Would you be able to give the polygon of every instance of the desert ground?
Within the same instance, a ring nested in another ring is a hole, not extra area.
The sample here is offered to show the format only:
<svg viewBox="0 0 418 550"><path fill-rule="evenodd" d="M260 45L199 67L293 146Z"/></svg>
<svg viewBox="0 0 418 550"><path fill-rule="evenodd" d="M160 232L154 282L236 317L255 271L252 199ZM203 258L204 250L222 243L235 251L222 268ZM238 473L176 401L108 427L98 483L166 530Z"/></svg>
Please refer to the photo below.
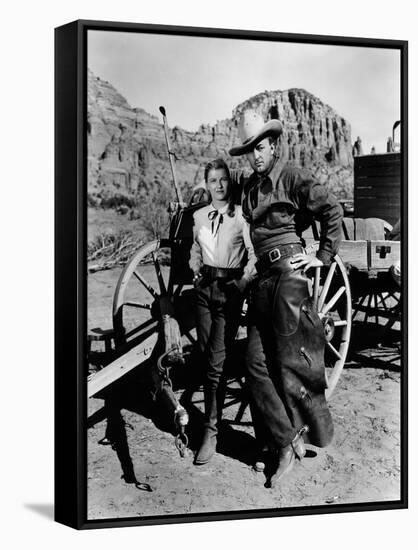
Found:
<svg viewBox="0 0 418 550"><path fill-rule="evenodd" d="M175 446L172 419L168 418L162 406L151 398L148 362L133 370L103 392L88 400L88 519L156 516L273 509L394 501L400 500L401 426L400 401L402 371L397 343L400 332L394 329L382 344L382 327L360 321L354 324L348 360L329 403L335 426L335 438L325 450L309 446L307 455L273 490L265 487L265 475L252 470L255 453L255 441L248 407L239 423L234 420L240 403L240 386L231 378L224 413L225 422L219 438L217 452L208 465L193 466L193 454L197 448L201 431L203 397L200 390L195 392L188 408L190 419L188 427L189 447L185 457L181 457ZM121 267L88 274L88 329L110 329L112 325L112 300ZM187 362L173 374L173 388L178 399L182 396L186 382L196 366L186 352ZM91 371L98 369L105 356L102 342L93 342ZM240 369L241 355L238 349L233 355L233 369Z"/></svg>

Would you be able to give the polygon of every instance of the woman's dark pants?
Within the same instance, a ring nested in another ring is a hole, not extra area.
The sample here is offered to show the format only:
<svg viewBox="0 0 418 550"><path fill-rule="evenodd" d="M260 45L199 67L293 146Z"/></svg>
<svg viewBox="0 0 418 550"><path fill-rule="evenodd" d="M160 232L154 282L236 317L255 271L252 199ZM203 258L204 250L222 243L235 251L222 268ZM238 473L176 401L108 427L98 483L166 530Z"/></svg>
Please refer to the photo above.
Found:
<svg viewBox="0 0 418 550"><path fill-rule="evenodd" d="M233 282L222 279L218 279L211 282L204 282L197 287L197 330L198 348L202 359L205 363L205 426L211 428L215 431L221 416L225 387L225 381L223 375L224 364L227 353L236 335L240 319L243 300L241 293Z"/></svg>

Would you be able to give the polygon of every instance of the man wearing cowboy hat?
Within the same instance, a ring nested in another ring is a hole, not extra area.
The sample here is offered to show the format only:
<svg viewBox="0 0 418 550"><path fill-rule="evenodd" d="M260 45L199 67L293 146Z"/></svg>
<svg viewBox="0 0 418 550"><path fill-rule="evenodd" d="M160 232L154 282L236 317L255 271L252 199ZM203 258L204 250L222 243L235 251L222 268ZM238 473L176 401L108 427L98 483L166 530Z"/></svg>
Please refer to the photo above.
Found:
<svg viewBox="0 0 418 550"><path fill-rule="evenodd" d="M258 279L252 290L249 305L248 348L246 358L246 377L256 411L266 427L272 452L270 463L266 465L267 488L272 485L294 466L295 458L302 459L305 453L304 438L314 445L322 447L330 443L333 436L333 424L325 398L326 379L324 360L325 337L322 323L312 305L309 295L309 279L305 273L311 268L329 264L338 249L341 236L342 210L335 198L305 170L283 163L276 153L275 141L283 130L280 120L271 120L266 123L258 112L248 110L243 113L239 127L239 136L242 143L229 151L232 156L246 155L253 171L244 186L242 200L243 213L250 225L251 237L257 259ZM316 254L306 254L301 242L301 234L314 218L320 220L321 230L319 248Z"/></svg>

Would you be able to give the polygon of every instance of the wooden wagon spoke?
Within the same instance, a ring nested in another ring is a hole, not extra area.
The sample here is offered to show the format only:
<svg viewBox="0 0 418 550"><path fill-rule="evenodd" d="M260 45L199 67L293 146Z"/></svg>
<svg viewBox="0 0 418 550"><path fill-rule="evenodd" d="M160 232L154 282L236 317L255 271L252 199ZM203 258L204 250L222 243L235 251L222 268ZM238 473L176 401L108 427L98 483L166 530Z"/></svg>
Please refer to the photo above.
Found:
<svg viewBox="0 0 418 550"><path fill-rule="evenodd" d="M319 298L318 307L318 311L321 311L328 293L329 288L334 274L337 266L336 262L333 262L330 267L320 296Z"/></svg>
<svg viewBox="0 0 418 550"><path fill-rule="evenodd" d="M130 302L125 302L123 305L125 306L143 309L150 310L152 309L152 305L150 304L137 302L133 302L129 301Z"/></svg>
<svg viewBox="0 0 418 550"><path fill-rule="evenodd" d="M134 271L133 274L136 278L149 292L153 297L153 298L157 299L158 298L158 294L156 292L144 278L136 271Z"/></svg>
<svg viewBox="0 0 418 550"><path fill-rule="evenodd" d="M139 333L145 333L146 333L145 329L149 329L149 332L158 328L158 322L151 318L146 321L140 325L132 329L125 334L125 338L127 339L135 335L139 335ZM141 335L142 338L142 334Z"/></svg>
<svg viewBox="0 0 418 550"><path fill-rule="evenodd" d="M152 255L154 266L156 273L159 286L161 294L166 294L166 288L165 284L161 270L161 268L157 255L153 251Z"/></svg>
<svg viewBox="0 0 418 550"><path fill-rule="evenodd" d="M198 342L196 340L189 331L185 331L185 335L193 346L194 345Z"/></svg>
<svg viewBox="0 0 418 550"><path fill-rule="evenodd" d="M316 309L318 302L319 291L320 279L320 275L321 267L316 267L315 270L314 280L313 293L313 304Z"/></svg>
<svg viewBox="0 0 418 550"><path fill-rule="evenodd" d="M376 291L374 294L374 300L375 316L375 320L376 326L378 323L378 297Z"/></svg>
<svg viewBox="0 0 418 550"><path fill-rule="evenodd" d="M362 306L367 297L367 293L366 295L362 296L361 300L358 303L355 310L354 309L353 318L354 319Z"/></svg>
<svg viewBox="0 0 418 550"><path fill-rule="evenodd" d="M366 323L369 317L370 310L371 304L373 298L373 294L370 294L369 297L366 308L365 315L363 321L365 323Z"/></svg>
<svg viewBox="0 0 418 550"><path fill-rule="evenodd" d="M343 286L338 289L338 290L328 303L324 306L321 312L324 315L330 311L335 304L345 291L346 290L344 286Z"/></svg>
<svg viewBox="0 0 418 550"><path fill-rule="evenodd" d="M347 320L336 320L338 321L334 321L334 326L337 327L343 326L347 326Z"/></svg>
<svg viewBox="0 0 418 550"><path fill-rule="evenodd" d="M378 295L377 295L380 299L380 303L383 307L385 311L388 311L388 308L387 308L385 299L382 293L378 293Z"/></svg>
<svg viewBox="0 0 418 550"><path fill-rule="evenodd" d="M329 342L327 344L328 347L332 352L338 359L342 359L342 357L339 351Z"/></svg>

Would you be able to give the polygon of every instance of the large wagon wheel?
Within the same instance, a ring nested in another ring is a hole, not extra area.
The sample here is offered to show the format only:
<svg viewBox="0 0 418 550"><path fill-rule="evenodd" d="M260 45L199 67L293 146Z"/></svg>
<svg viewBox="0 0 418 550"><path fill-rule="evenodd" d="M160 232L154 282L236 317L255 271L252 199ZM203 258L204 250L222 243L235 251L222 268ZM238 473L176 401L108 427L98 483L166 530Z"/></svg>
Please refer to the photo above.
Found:
<svg viewBox="0 0 418 550"><path fill-rule="evenodd" d="M172 276L171 261L171 242L165 239L153 241L141 247L125 266L119 278L114 295L113 306L113 325L115 333L115 339L118 345L131 342L151 333L159 330L159 322L163 314L180 295L184 284L175 284ZM192 336L188 334L189 338L193 340Z"/></svg>
<svg viewBox="0 0 418 550"><path fill-rule="evenodd" d="M323 323L326 342L325 353L325 361L327 376L327 382L326 399L330 398L340 377L347 356L351 332L352 314L351 293L349 279L344 264L338 254L332 261L330 266L315 268L315 272L312 278L312 300Z"/></svg>
<svg viewBox="0 0 418 550"><path fill-rule="evenodd" d="M167 239L157 239L141 247L125 266L119 277L113 300L113 327L115 334L115 340L117 345L133 342L159 330L159 323L164 313L168 313L176 318L180 326L181 331L191 343L196 343L192 331L195 325L192 285L187 283L187 276L175 275L172 262L172 242ZM175 266L178 271L180 266ZM185 270L183 265L180 269Z"/></svg>

